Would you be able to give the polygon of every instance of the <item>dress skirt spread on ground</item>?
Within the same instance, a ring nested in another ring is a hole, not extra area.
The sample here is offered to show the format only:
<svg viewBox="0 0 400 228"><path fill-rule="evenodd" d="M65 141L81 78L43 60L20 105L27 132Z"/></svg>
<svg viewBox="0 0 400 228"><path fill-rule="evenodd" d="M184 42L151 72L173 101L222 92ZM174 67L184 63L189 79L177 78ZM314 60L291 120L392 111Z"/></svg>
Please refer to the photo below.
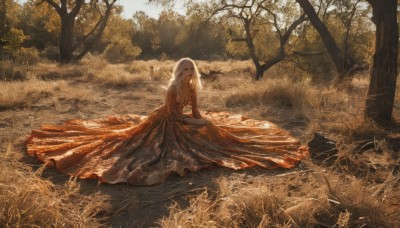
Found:
<svg viewBox="0 0 400 228"><path fill-rule="evenodd" d="M308 149L286 131L267 121L260 121L248 118L241 115L232 115L226 112L201 112L202 118L200 123L192 123L191 118L186 121L178 120L171 114L171 110L183 111L174 102L173 97L169 100L167 94L167 103L146 116L135 115L113 116L92 120L70 120L61 125L44 125L38 130L33 130L27 140L27 152L61 172L81 178L96 178L105 183L119 183L124 182L136 185L149 185L164 182L168 176L174 173L184 175L187 170L192 171L210 167L216 164L222 166L235 169L242 169L255 166L259 166L269 169L281 167L289 169L302 159L308 156ZM183 115L189 118L191 115Z"/></svg>

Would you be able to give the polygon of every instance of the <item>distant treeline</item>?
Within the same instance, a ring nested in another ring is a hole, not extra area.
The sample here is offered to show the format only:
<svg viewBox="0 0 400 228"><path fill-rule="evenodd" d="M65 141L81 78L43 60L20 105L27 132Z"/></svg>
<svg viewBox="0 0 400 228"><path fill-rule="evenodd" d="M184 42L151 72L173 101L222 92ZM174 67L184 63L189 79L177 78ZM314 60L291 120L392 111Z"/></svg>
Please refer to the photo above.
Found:
<svg viewBox="0 0 400 228"><path fill-rule="evenodd" d="M206 60L223 59L250 59L254 54L260 62L266 62L276 56L284 49L285 59L296 63L299 67L312 72L331 71L332 64L323 42L318 34L306 17L297 25L283 45L280 38L303 12L296 1L264 1L262 11L257 12L255 8L247 12L234 7L228 7L220 1L211 1L188 4L186 15L181 15L176 12L165 9L156 20L142 11L137 12L128 20L121 16L122 9L117 0L111 11L100 40L90 48L90 53L103 55L106 59L113 63L129 61L136 59L156 59L179 58L183 56ZM61 19L54 7L46 1L29 1L22 5L12 0L1 0L0 17L1 21L1 58L11 58L17 61L34 62L37 57L53 60L59 60L59 49L61 29ZM335 1L314 1L317 13L346 55L352 56L351 60L361 66L369 63L373 45L374 27L370 21L370 8L356 0L337 0ZM83 3L74 23L72 45L74 53L80 53L85 47L83 43L91 39L90 35L99 30L98 24L105 14L107 7L104 1L93 1L97 4ZM253 49L249 48L249 38L251 38Z"/></svg>

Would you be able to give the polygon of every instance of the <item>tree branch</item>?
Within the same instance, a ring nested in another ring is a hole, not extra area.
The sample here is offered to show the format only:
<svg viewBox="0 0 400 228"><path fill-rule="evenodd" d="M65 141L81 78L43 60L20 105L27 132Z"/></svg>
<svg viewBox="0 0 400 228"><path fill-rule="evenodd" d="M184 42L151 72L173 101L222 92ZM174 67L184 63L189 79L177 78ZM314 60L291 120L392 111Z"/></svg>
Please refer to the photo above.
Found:
<svg viewBox="0 0 400 228"><path fill-rule="evenodd" d="M281 40L283 36L278 25L277 21L277 17L275 13L274 13L266 7L264 6L262 6L263 9L267 11L267 12L273 16L273 21L274 27L275 27L280 38Z"/></svg>
<svg viewBox="0 0 400 228"><path fill-rule="evenodd" d="M111 15L113 4L118 0L112 0L110 3L109 0L103 0L105 3L107 8L105 14L98 20L100 21L101 19L101 23L97 33L96 33L90 41L86 42L86 44L83 50L77 57L77 59L80 59L92 49L94 45L98 43L100 40L103 32L107 24L110 15Z"/></svg>
<svg viewBox="0 0 400 228"><path fill-rule="evenodd" d="M299 55L305 57L318 55L322 55L326 53L327 52L326 48L325 50L317 51L309 52L293 51L293 54Z"/></svg>
<svg viewBox="0 0 400 228"><path fill-rule="evenodd" d="M46 2L56 10L59 15L61 15L62 11L61 13L61 8L57 3L52 0L42 0L40 3L37 4L40 4L44 1Z"/></svg>
<svg viewBox="0 0 400 228"><path fill-rule="evenodd" d="M231 38L230 41L235 42L246 42L246 39L244 38Z"/></svg>
<svg viewBox="0 0 400 228"><path fill-rule="evenodd" d="M300 17L291 24L285 33L281 38L281 45L284 45L287 41L292 33L294 29L296 29L298 25L299 25L305 21L307 20L306 15L303 13Z"/></svg>
<svg viewBox="0 0 400 228"><path fill-rule="evenodd" d="M70 13L71 17L77 17L75 16L79 13L80 9L82 6L84 2L84 0L76 0L76 2L75 6L71 11Z"/></svg>

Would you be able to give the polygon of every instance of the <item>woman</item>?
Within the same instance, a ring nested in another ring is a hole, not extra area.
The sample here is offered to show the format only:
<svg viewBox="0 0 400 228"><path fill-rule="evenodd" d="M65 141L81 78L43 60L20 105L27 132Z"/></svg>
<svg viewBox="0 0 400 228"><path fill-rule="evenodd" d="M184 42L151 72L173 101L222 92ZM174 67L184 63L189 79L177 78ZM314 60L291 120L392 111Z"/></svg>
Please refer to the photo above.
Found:
<svg viewBox="0 0 400 228"><path fill-rule="evenodd" d="M197 93L202 87L199 73L192 59L184 58L179 61L174 68L167 92L166 101L164 105L154 111L146 117L137 115L119 116L112 116L95 120L70 120L59 126L44 125L40 130L33 130L27 141L27 150L30 155L36 156L47 165L67 174L81 178L97 178L104 183L116 183L125 182L136 185L149 185L164 182L168 176L175 172L183 176L187 170L194 171L212 166L215 164L235 169L241 169L254 166L259 166L269 169L280 167L289 168L308 155L308 150L286 132L265 121L258 121L238 115L231 115L225 112L217 113L205 112L201 115L197 107ZM190 104L192 108L192 115L183 113L184 107Z"/></svg>

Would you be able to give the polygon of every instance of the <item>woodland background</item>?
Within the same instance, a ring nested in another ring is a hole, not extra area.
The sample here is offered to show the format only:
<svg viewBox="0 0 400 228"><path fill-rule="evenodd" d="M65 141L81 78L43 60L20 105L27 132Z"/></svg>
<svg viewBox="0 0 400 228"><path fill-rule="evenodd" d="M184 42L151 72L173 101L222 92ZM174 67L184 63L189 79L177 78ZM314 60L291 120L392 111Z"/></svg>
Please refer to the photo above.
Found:
<svg viewBox="0 0 400 228"><path fill-rule="evenodd" d="M13 0L0 0L0 172L0 226L11 227L99 227L103 226L144 227L155 226L182 227L309 227L398 227L400 215L400 157L400 137L398 125L400 111L397 73L398 57L398 2L394 0L289 0L285 1L263 0L185 1L186 12L183 16L172 10L173 1L149 1L164 10L157 19L138 11L130 18L122 18L118 0L31 0L21 5ZM203 77L204 89L198 97L201 110L227 111L273 122L294 135L310 147L311 157L292 170L269 171L258 169L235 171L218 168L188 174L184 177L173 176L166 183L148 187L134 187L127 185L102 185L95 181L71 179L44 166L26 155L25 140L30 131L44 124L58 124L73 118L100 118L107 115L146 114L163 103L166 87L175 61L183 57L194 58Z"/></svg>
<svg viewBox="0 0 400 228"><path fill-rule="evenodd" d="M142 11L137 12L128 19L121 17L122 8L116 1L108 15L108 20L100 40L93 45L90 53L102 55L112 63L130 61L136 59L173 59L188 56L194 59L205 60L250 59L250 53L245 43L239 40L248 36L252 37L255 51L259 59L264 61L278 54L280 46L280 35L284 35L292 23L301 16L302 10L295 1L254 1L254 7L262 2L265 9L255 9L248 13L250 34L246 34L244 23L245 15L240 16L240 10L229 6L230 2L222 3L209 1L199 2L186 0L186 16L168 9L168 4L158 18L152 18ZM1 35L2 59L12 59L21 63L32 64L39 61L39 57L55 61L60 59L58 47L61 30L60 17L55 9L44 1L38 5L33 0L21 5L15 1L1 0ZM371 62L375 27L370 19L372 15L371 6L367 2L346 0L338 1L315 1L316 11L344 54L351 56L355 63L362 66ZM293 61L300 67L310 73L330 73L332 65L323 42L309 21L305 19L295 27L284 47L288 60ZM101 0L83 4L75 18L72 46L74 53L80 53L91 36L99 30L98 22L102 23L108 7ZM240 1L231 1L238 2L236 8L241 8ZM241 1L250 5L251 1ZM68 5L73 4L74 1L68 1Z"/></svg>

